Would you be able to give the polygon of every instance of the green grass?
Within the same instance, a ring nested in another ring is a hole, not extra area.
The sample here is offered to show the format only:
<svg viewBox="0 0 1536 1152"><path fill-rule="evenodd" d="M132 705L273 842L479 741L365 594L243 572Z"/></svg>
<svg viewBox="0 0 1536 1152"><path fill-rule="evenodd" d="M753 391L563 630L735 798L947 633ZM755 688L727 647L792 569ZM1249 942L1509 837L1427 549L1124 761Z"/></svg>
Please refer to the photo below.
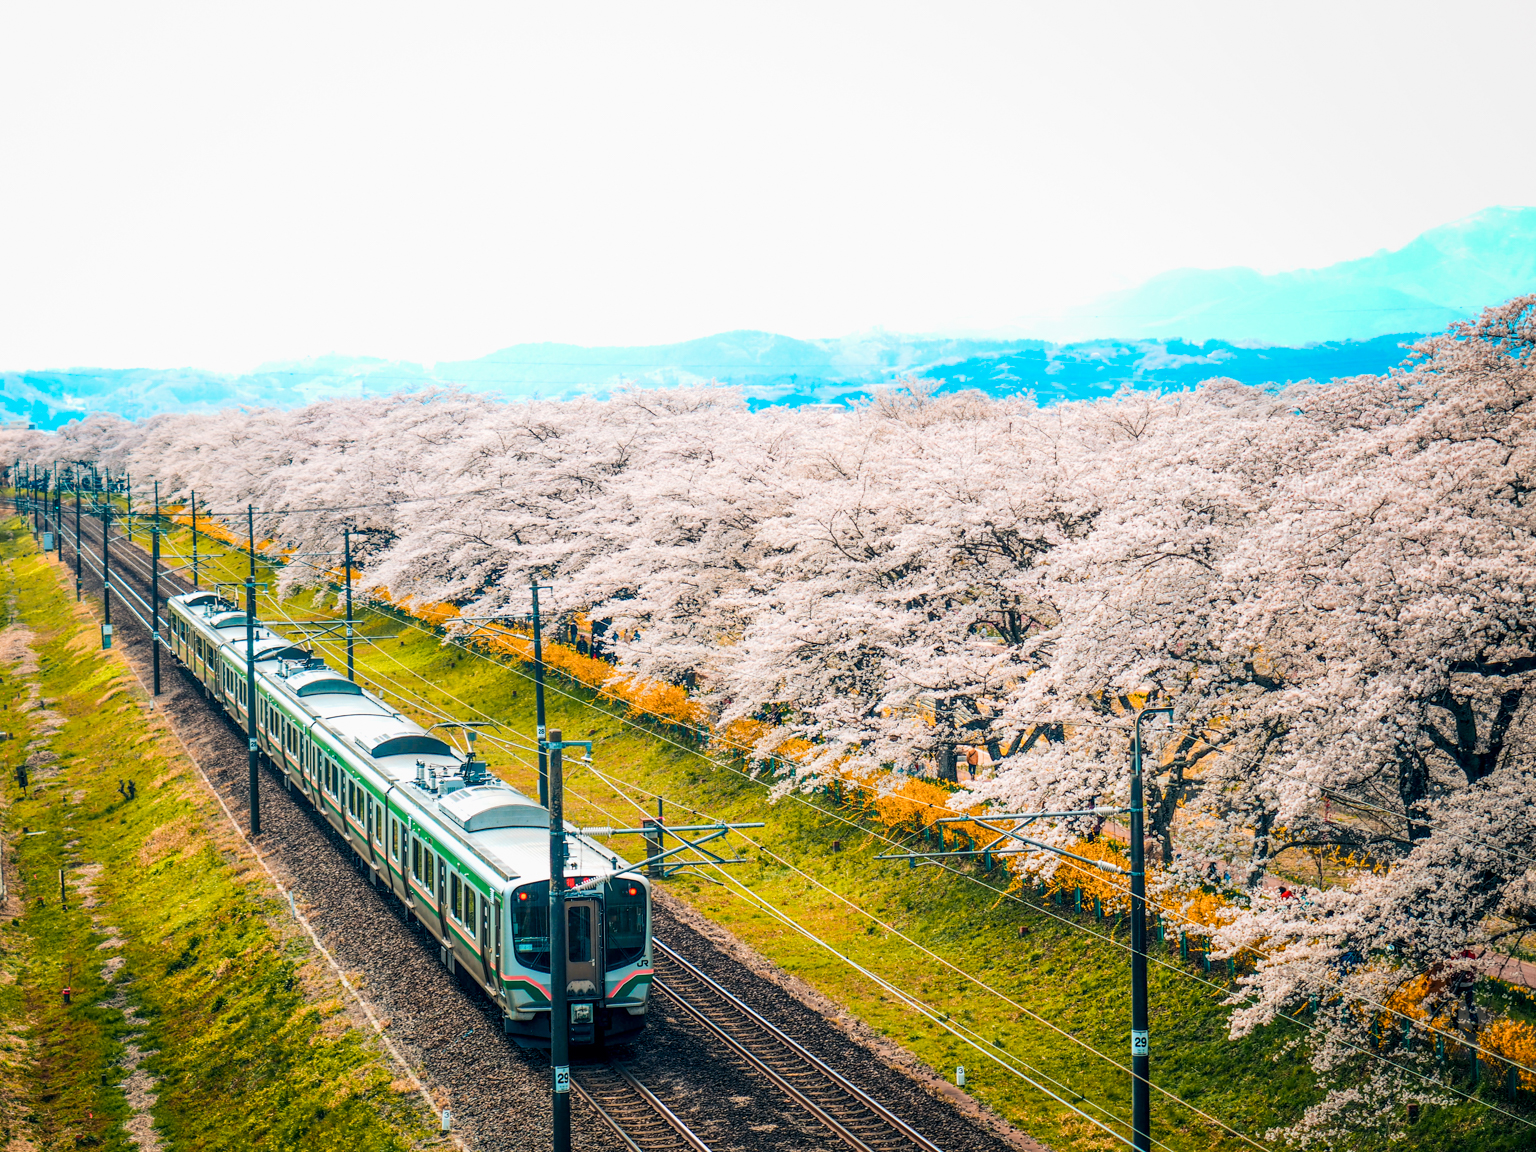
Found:
<svg viewBox="0 0 1536 1152"><path fill-rule="evenodd" d="M26 738L1 745L9 804L4 818L24 884L25 914L0 930L0 1029L27 1045L5 1054L0 1086L10 1096L0 1122L0 1144L25 1137L39 1147L129 1148L122 1124L129 1114L120 1071L127 1040L150 1052L143 1065L159 1082L153 1116L168 1147L180 1149L402 1149L416 1146L424 1132L415 1097L395 1089L372 1040L350 1027L333 983L245 853L163 725L147 712L121 659L100 651L95 622L75 607L64 573L31 552L30 541L21 534L0 546L8 562L15 617L34 631L43 698L67 720L49 746L61 756L61 773L18 801L12 772ZM7 668L0 672L0 728L26 730L28 717L15 711L25 687ZM102 865L94 880L96 916L121 941L111 945L82 903L80 864ZM58 871L66 868L76 893L68 910L59 907ZM138 798L128 803L117 791L120 777L135 780ZM118 971L104 977L103 966L112 955L124 960ZM124 1008L137 1013L142 1031L135 1038ZM73 987L72 1004L63 1004L60 988ZM16 838L22 826L46 834Z"/></svg>
<svg viewBox="0 0 1536 1152"><path fill-rule="evenodd" d="M661 793L673 814L683 805L715 818L767 823L742 844L748 861L729 873L760 900L782 911L830 947L807 940L725 883L698 875L666 881L666 887L949 1079L958 1063L967 1067L967 1089L1003 1116L1057 1149L1124 1147L868 981L844 956L980 1034L999 1055L1012 1055L1072 1089L1057 1092L1097 1117L1088 1100L1122 1119L1129 1111L1128 1059L1129 975L1126 949L1090 936L1093 917L1052 919L1038 902L1006 898L971 878L873 860L884 847L848 822L872 826L865 813L822 796L769 802L765 787L667 740L677 733L627 724L583 690L559 683L549 693L548 724L569 739L594 739L595 767L617 783L614 788L576 765L568 772L568 817L580 823L632 822ZM1227 1038L1224 991L1197 982L1193 966L1171 971L1154 965L1150 979L1154 1083L1262 1143L1267 1129L1292 1123L1317 1096L1298 1027L1281 1023L1236 1043ZM470 719L465 700L505 725L498 735L526 748L534 728L534 692L525 669L464 653L386 611L361 611L363 631L381 639L358 647L359 670L394 683L428 707ZM1428 1110L1416 1128L1404 1127L1401 1108L1384 1119L1393 1140L1373 1133L1347 1136L1350 1148L1478 1150L1523 1148L1528 1131L1471 1102ZM1176 1150L1249 1147L1178 1102L1153 1094L1154 1136ZM501 749L481 745L497 771L530 794L537 788L531 753ZM308 593L281 606L292 618L312 619L334 606L334 598ZM243 556L211 561L203 585L245 577ZM991 994L934 960L935 953L1006 997ZM345 662L340 645L323 646L333 667ZM633 837L613 847L635 858L641 847ZM183 530L165 551L189 552Z"/></svg>

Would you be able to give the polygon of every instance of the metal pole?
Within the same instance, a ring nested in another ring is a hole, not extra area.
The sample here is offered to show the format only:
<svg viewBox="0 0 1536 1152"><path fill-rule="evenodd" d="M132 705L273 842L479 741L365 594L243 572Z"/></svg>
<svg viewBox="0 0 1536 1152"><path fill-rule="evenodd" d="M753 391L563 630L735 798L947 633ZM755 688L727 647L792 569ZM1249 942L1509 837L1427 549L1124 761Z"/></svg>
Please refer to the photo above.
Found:
<svg viewBox="0 0 1536 1152"><path fill-rule="evenodd" d="M154 483L154 518L151 531L151 543L152 547L151 568L152 678L153 695L158 696L161 692L160 640L160 596L159 583L160 543L158 479Z"/></svg>
<svg viewBox="0 0 1536 1152"><path fill-rule="evenodd" d="M354 655L354 630L350 538L350 530L344 530L344 555L347 640L346 645L348 680L355 680Z"/></svg>
<svg viewBox="0 0 1536 1152"><path fill-rule="evenodd" d="M194 589L199 588L198 557L198 543L196 501L195 490L191 490L191 523L192 545L192 570Z"/></svg>
<svg viewBox="0 0 1536 1152"><path fill-rule="evenodd" d="M550 834L549 903L551 963L551 1063L553 1071L552 1115L553 1119L552 1152L570 1152L569 1013L567 998L567 951L564 885L566 854L563 808L561 732L557 730L549 734L551 745L548 749ZM542 736L539 743L541 754L546 750Z"/></svg>
<svg viewBox="0 0 1536 1152"><path fill-rule="evenodd" d="M246 709L248 740L248 790L250 809L250 830L253 837L260 836L260 806L258 772L258 746L255 720L256 716L254 667L256 558L254 544L253 507L248 504L249 573L245 583L246 597L246 626L247 648L246 673L247 698Z"/></svg>
<svg viewBox="0 0 1536 1152"><path fill-rule="evenodd" d="M534 658L534 672L536 699L537 754L539 804L547 806L550 802L548 778L548 758L545 748L546 726L544 664L542 657L541 625L538 595L539 587L535 579L531 587L532 597L532 615Z"/></svg>
<svg viewBox="0 0 1536 1152"><path fill-rule="evenodd" d="M110 524L112 512L110 500L103 504L102 519L102 562L104 609L104 627L111 628L111 596L109 580L109 567L110 561L109 546Z"/></svg>
<svg viewBox="0 0 1536 1152"><path fill-rule="evenodd" d="M1150 713L1172 714L1171 707L1143 708L1137 715L1134 727L1130 806L1132 1006L1132 1108L1133 1148L1136 1152L1151 1152L1150 1073L1145 905L1145 858L1141 734L1141 720Z"/></svg>
<svg viewBox="0 0 1536 1152"><path fill-rule="evenodd" d="M77 475L74 495L75 513L75 542L76 560L75 569L77 602L81 601L82 591L82 563L81 540L81 506L80 477Z"/></svg>
<svg viewBox="0 0 1536 1152"><path fill-rule="evenodd" d="M63 540L62 499L62 474L55 470L54 524L56 533L56 559L62 565Z"/></svg>

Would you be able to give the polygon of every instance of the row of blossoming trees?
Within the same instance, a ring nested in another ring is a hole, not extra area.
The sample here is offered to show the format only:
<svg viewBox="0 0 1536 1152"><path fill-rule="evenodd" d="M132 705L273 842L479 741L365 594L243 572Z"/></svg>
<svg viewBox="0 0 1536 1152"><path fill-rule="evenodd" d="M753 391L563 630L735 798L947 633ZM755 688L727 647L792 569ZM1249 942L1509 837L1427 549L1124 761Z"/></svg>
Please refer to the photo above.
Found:
<svg viewBox="0 0 1536 1152"><path fill-rule="evenodd" d="M1176 709L1150 792L1158 842L1205 875L1211 860L1240 892L1216 945L1257 959L1231 1020L1238 1034L1300 1009L1320 1027L1313 1057L1330 1090L1307 1123L1317 1129L1376 1114L1386 1096L1438 1099L1417 1074L1435 1072L1432 1045L1404 1043L1400 1021L1444 1020L1471 953L1536 928L1536 512L1536 298L1522 298L1419 346L1396 373L1266 391L1215 378L1193 393L1056 405L896 388L853 410L749 410L730 389L625 392L610 399L510 404L454 392L328 402L300 410L163 416L135 425L98 417L52 437L11 435L5 455L100 459L215 510L258 507L264 532L302 552L331 552L344 524L361 530L366 581L394 597L453 603L475 617L526 611L530 579L553 585L556 608L610 622L621 675L686 686L709 720L803 783L943 767L956 743L989 746L999 769L966 797L1021 808L1069 808L1126 798L1130 706L1152 699ZM1305 901L1284 898L1259 881L1304 854L1329 881ZM1051 834L1066 842L1088 832L1067 820Z"/></svg>

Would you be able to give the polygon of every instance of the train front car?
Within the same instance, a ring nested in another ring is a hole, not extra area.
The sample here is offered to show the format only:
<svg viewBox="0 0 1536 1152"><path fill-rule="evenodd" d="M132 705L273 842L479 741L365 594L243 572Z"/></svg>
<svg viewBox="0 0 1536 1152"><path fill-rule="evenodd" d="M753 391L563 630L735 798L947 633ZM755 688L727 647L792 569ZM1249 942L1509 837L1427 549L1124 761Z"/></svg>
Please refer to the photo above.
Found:
<svg viewBox="0 0 1536 1152"><path fill-rule="evenodd" d="M565 889L567 995L571 1016L570 1042L577 1045L630 1040L644 1028L652 973L650 887L643 877L626 872L627 862L573 832L567 838ZM549 839L546 825L538 835L521 829L491 833L486 844L521 873L508 891L505 933L511 947L504 949L502 978L506 997L505 1031L527 1044L547 1045L550 1035Z"/></svg>
<svg viewBox="0 0 1536 1152"><path fill-rule="evenodd" d="M358 749L367 749L367 764L383 779L393 783L380 798L403 815L401 895L410 912L440 940L444 962L482 986L503 1008L506 1032L526 1043L549 1043L550 978L548 914L549 811L489 772L483 761L457 752L399 714L387 717L344 716L329 721ZM567 900L569 998L572 1005L572 1043L585 1044L627 1040L643 1029L651 976L649 888L642 877L625 875L626 862L567 827L568 890L596 876L610 879Z"/></svg>

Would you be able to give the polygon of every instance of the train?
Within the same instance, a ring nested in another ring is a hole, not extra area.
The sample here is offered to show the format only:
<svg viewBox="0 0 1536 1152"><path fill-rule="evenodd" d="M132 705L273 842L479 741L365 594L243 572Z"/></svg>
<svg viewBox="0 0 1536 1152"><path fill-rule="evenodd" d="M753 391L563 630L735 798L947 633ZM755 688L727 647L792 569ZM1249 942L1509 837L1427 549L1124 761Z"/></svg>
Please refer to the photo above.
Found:
<svg viewBox="0 0 1536 1152"><path fill-rule="evenodd" d="M376 885L389 891L438 943L440 961L454 973L475 983L502 1009L505 1031L522 1044L547 1046L550 1036L549 811L490 773L473 749L461 752L289 639L254 621L255 736L259 752L347 843ZM568 890L608 877L566 898L568 994L571 1044L604 1044L629 1040L643 1031L653 973L650 883L623 860L567 824L567 876L560 878ZM246 666L247 614L213 591L193 591L167 599L169 650L244 731L251 732Z"/></svg>

